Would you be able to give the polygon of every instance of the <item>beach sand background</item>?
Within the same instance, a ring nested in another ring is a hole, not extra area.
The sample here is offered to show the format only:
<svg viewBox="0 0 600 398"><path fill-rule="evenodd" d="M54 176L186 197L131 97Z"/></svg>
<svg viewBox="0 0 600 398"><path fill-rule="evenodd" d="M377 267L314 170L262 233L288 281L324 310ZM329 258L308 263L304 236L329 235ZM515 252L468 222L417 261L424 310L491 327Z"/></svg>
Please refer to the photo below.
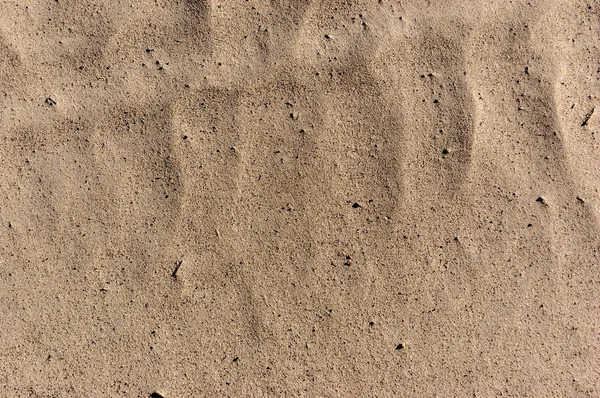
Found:
<svg viewBox="0 0 600 398"><path fill-rule="evenodd" d="M1 0L0 9L0 388L5 397L214 397L218 396L389 397L600 397L600 108L600 3L591 0L505 1L419 1Z"/></svg>

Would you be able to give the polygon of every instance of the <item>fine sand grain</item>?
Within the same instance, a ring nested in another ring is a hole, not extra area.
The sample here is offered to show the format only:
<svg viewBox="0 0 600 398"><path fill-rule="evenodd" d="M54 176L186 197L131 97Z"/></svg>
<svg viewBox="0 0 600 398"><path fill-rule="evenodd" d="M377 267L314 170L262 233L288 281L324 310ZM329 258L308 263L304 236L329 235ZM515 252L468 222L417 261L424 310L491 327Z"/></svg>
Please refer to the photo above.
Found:
<svg viewBox="0 0 600 398"><path fill-rule="evenodd" d="M593 0L250 1L181 0L0 0L0 397L34 397L600 397L600 2Z"/></svg>

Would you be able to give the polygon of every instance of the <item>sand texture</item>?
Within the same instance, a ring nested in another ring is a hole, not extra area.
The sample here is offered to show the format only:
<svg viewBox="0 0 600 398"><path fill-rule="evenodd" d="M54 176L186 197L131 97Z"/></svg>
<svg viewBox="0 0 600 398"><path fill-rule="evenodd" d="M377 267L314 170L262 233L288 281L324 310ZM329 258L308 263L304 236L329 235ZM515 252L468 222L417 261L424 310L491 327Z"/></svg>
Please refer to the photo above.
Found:
<svg viewBox="0 0 600 398"><path fill-rule="evenodd" d="M0 397L414 397L600 397L600 2L593 0L502 1L432 0L411 1L153 0L0 0Z"/></svg>

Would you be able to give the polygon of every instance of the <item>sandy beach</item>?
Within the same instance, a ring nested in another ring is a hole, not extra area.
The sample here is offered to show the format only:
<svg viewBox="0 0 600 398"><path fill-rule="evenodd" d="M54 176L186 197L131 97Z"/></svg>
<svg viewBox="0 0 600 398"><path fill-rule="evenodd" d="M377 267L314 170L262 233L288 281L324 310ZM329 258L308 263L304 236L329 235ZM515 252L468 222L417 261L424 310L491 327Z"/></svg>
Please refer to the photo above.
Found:
<svg viewBox="0 0 600 398"><path fill-rule="evenodd" d="M0 396L18 397L600 397L600 2L593 0L502 1L166 0L0 0Z"/></svg>

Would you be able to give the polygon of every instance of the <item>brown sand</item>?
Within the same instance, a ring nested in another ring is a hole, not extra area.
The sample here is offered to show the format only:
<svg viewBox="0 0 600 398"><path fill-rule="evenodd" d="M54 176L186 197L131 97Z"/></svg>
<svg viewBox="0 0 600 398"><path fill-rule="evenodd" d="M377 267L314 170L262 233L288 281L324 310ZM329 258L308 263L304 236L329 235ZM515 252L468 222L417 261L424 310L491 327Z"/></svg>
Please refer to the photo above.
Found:
<svg viewBox="0 0 600 398"><path fill-rule="evenodd" d="M0 1L0 188L0 396L13 397L175 397L224 396L387 397L600 397L600 132L600 4L594 0L503 1L393 1L5 0Z"/></svg>

